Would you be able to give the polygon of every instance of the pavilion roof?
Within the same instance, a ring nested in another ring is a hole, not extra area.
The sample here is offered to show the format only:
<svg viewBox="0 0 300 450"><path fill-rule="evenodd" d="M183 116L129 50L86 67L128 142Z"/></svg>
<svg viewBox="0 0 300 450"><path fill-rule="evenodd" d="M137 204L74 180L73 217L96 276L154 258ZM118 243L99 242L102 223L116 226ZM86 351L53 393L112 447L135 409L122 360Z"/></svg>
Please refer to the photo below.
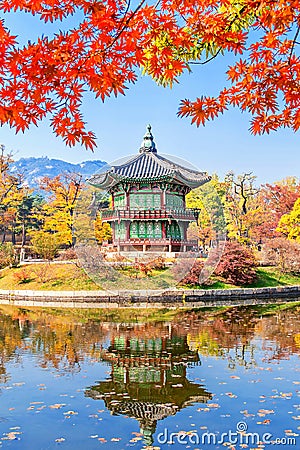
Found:
<svg viewBox="0 0 300 450"><path fill-rule="evenodd" d="M147 180L158 181L170 181L187 186L192 189L196 188L209 181L212 178L205 172L201 172L187 167L158 154L156 148L151 131L151 127L149 125L138 154L130 157L122 163L110 166L105 172L93 175L88 181L92 185L105 189L109 189L121 182L139 182Z"/></svg>

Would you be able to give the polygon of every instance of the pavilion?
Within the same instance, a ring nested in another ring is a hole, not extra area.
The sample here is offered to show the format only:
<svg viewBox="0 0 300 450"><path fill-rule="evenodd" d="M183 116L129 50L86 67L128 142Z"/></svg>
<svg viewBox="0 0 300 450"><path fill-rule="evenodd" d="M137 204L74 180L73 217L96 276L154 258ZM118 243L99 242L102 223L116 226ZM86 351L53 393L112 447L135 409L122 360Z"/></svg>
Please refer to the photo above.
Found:
<svg viewBox="0 0 300 450"><path fill-rule="evenodd" d="M192 250L196 243L187 239L187 228L191 222L197 220L197 213L193 210L186 208L185 197L187 193L209 181L211 177L205 172L198 171L158 154L151 130L151 126L149 124L138 153L119 164L111 165L108 170L94 175L88 180L90 184L107 192L111 197L111 208L101 210L101 217L103 222L108 222L112 228L113 242L119 251L130 252L134 250L144 252L152 251L157 252L179 252Z"/></svg>

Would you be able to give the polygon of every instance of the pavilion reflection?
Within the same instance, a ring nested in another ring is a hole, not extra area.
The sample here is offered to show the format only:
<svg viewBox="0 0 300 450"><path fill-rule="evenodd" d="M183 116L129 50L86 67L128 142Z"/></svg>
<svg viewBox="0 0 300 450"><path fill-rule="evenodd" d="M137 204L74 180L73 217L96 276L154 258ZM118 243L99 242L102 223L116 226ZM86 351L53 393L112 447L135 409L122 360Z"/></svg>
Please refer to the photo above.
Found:
<svg viewBox="0 0 300 450"><path fill-rule="evenodd" d="M212 398L212 394L207 392L203 386L192 382L187 379L187 368L200 363L198 352L190 350L186 336L177 334L171 325L160 327L160 335L157 334L157 328L137 330L138 326L120 328L113 332L110 345L102 354L102 359L111 365L111 374L108 380L101 381L86 390L85 395L94 399L103 399L107 408L115 415L124 415L137 419L140 425L140 431L143 436L146 445L151 445L158 421L162 420L193 403L205 403Z"/></svg>

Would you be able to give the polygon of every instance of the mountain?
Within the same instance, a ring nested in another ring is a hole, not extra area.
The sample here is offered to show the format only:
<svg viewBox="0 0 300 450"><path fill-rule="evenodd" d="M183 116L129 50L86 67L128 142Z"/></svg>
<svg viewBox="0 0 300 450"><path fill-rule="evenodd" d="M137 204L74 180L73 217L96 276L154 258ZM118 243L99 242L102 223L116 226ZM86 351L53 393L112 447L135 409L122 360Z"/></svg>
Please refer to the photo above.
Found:
<svg viewBox="0 0 300 450"><path fill-rule="evenodd" d="M24 183L30 187L37 190L38 186L39 180L46 176L52 178L64 172L79 173L83 175L84 179L88 178L104 166L106 165L106 162L99 160L93 160L87 161L77 164L70 163L59 159L50 159L47 157L41 157L37 158L32 157L22 158L12 163L11 170L12 173L21 173L24 178Z"/></svg>

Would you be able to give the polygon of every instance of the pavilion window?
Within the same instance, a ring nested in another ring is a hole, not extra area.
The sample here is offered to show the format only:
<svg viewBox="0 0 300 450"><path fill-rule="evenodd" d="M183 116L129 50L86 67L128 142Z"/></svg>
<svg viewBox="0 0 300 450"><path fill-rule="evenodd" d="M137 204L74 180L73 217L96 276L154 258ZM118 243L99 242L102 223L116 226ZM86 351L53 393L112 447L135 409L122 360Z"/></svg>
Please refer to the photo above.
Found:
<svg viewBox="0 0 300 450"><path fill-rule="evenodd" d="M184 205L182 196L181 196L174 194L168 194L167 192L166 197L166 204L168 208L173 209L182 209Z"/></svg>
<svg viewBox="0 0 300 450"><path fill-rule="evenodd" d="M147 222L146 226L147 228L147 237L151 239L152 238L154 238L154 226L153 222Z"/></svg>
<svg viewBox="0 0 300 450"><path fill-rule="evenodd" d="M181 234L179 226L176 222L172 222L172 223L167 225L166 234L167 238L177 239L181 239Z"/></svg>
<svg viewBox="0 0 300 450"><path fill-rule="evenodd" d="M124 240L126 236L126 229L125 224L124 222L120 222L115 224L115 237L118 239Z"/></svg>
<svg viewBox="0 0 300 450"><path fill-rule="evenodd" d="M138 223L136 222L132 222L130 226L130 238L137 238L139 237L138 230Z"/></svg>
<svg viewBox="0 0 300 450"><path fill-rule="evenodd" d="M119 195L115 195L114 198L114 208L117 209L124 209L125 205L125 195L123 194Z"/></svg>
<svg viewBox="0 0 300 450"><path fill-rule="evenodd" d="M131 192L130 197L130 208L133 209L147 210L152 209L159 209L161 206L161 201L160 194L145 193L143 194L132 194Z"/></svg>
<svg viewBox="0 0 300 450"><path fill-rule="evenodd" d="M145 238L147 237L146 232L146 226L145 222L140 222L139 225L138 232L139 238Z"/></svg>
<svg viewBox="0 0 300 450"><path fill-rule="evenodd" d="M154 226L154 238L162 238L162 227L160 222L156 222Z"/></svg>

